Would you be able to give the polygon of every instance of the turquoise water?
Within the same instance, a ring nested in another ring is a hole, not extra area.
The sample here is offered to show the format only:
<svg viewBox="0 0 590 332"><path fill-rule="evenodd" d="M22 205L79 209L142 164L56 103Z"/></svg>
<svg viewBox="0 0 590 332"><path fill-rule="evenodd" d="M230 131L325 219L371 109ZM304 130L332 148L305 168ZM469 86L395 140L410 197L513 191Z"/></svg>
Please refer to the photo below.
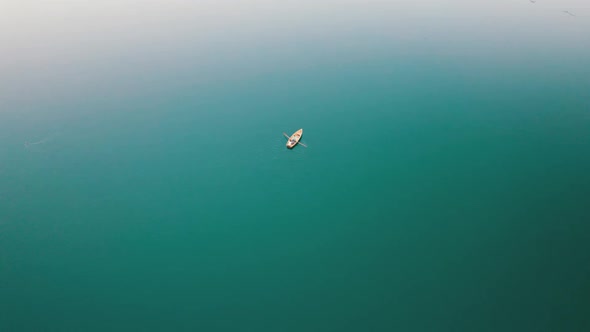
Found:
<svg viewBox="0 0 590 332"><path fill-rule="evenodd" d="M41 59L53 65L26 72L10 71L0 115L0 331L584 331L589 329L590 189L590 49L588 43L564 48L562 44L527 43L528 31L506 37L512 46L504 48L503 39L474 35L460 38L401 41L377 34L367 39L349 39L346 33L324 32L334 40L322 38L269 37L248 31L246 41L202 51L186 38L159 45L118 46L102 53ZM287 150L282 132L292 133L302 127L307 146ZM359 13L366 20L379 16L377 10ZM580 36L588 25L577 25L577 30Z"/></svg>

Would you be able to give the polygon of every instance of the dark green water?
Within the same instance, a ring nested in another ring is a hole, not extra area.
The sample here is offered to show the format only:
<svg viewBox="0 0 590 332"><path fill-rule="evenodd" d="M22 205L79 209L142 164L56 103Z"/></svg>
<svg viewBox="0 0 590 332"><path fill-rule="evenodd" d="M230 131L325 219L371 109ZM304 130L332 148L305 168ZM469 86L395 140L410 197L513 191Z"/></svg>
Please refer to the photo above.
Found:
<svg viewBox="0 0 590 332"><path fill-rule="evenodd" d="M205 64L190 59L185 40L172 42L164 55L147 46L134 53L121 46L103 57L99 54L27 72L11 71L0 116L0 331L587 331L590 327L590 48L525 43L526 33L510 37L513 47L504 49L502 38L480 40L476 34L461 41L430 40L400 44L383 36L354 43L343 37L328 44L311 39L281 51L291 40L215 49L221 56ZM291 133L302 127L307 146L286 150L282 132ZM463 42L480 51L461 51ZM532 60L527 53L532 50L540 54Z"/></svg>

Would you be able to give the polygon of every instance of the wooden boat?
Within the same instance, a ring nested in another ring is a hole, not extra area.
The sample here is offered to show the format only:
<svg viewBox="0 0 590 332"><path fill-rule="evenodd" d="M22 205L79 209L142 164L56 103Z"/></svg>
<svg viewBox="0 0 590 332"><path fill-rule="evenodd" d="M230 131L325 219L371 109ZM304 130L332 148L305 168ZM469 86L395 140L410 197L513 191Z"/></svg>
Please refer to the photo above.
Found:
<svg viewBox="0 0 590 332"><path fill-rule="evenodd" d="M306 145L300 142L299 142L302 136L303 130L304 129L300 129L298 130L290 136L289 136L285 133L283 133L286 138L287 136L288 140L285 146L290 149L291 149L298 144L300 144L306 147L308 147Z"/></svg>

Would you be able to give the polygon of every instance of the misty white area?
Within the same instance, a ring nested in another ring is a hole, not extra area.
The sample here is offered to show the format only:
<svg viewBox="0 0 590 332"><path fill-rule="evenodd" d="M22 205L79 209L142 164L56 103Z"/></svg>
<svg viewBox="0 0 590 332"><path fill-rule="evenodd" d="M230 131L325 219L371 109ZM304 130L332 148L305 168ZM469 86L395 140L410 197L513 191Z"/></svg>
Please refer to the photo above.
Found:
<svg viewBox="0 0 590 332"><path fill-rule="evenodd" d="M319 1L305 0L241 0L64 0L60 1L24 0L0 0L0 88L8 99L17 99L34 92L38 94L70 93L90 82L139 81L147 79L146 68L175 73L201 71L204 77L217 68L236 73L260 70L266 66L309 66L320 61L368 61L386 55L474 58L488 57L499 58L557 58L573 54L590 55L590 0L512 0L476 1L465 0L431 1L404 0L400 1L342 0ZM577 16L573 17L563 11L569 11Z"/></svg>

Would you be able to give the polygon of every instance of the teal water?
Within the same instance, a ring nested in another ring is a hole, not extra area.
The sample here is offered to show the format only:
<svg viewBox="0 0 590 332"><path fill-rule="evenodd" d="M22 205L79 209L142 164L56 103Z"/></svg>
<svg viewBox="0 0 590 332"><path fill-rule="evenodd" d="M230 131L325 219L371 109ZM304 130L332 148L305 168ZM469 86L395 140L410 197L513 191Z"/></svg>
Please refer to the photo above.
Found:
<svg viewBox="0 0 590 332"><path fill-rule="evenodd" d="M186 40L169 42L166 55L144 45L139 48L140 57L121 46L110 53L81 58L13 76L5 90L0 129L0 331L587 331L590 327L590 224L590 99L590 48L525 43L525 34L509 37L513 47L503 50L501 40L465 37L462 41L428 40L403 44L379 35L372 39L352 42L343 37L328 44L312 38L283 50L289 42L273 42L218 48L219 57L204 64L190 57ZM307 146L287 151L282 132L292 133L302 127ZM476 51L460 50L463 41Z"/></svg>

